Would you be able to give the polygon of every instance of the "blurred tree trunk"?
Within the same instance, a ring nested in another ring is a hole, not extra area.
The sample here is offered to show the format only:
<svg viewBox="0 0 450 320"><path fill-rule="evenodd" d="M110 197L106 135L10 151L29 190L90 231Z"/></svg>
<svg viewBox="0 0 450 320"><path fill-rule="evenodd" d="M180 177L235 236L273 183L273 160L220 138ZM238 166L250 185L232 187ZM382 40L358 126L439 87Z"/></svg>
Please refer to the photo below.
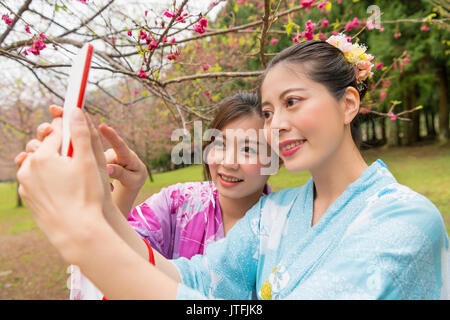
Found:
<svg viewBox="0 0 450 320"><path fill-rule="evenodd" d="M148 139L146 139L145 144L145 160L143 161L147 169L148 174L150 181L150 182L154 182L153 176L152 175L152 171L150 161L150 148L149 144Z"/></svg>
<svg viewBox="0 0 450 320"><path fill-rule="evenodd" d="M147 160L145 163L148 173L150 181L150 182L154 182L154 178L153 180L151 165L150 165Z"/></svg>
<svg viewBox="0 0 450 320"><path fill-rule="evenodd" d="M399 132L399 121L397 120L393 120L389 122L388 139L388 146L393 147L398 146L400 145Z"/></svg>
<svg viewBox="0 0 450 320"><path fill-rule="evenodd" d="M412 121L405 122L406 127L405 129L407 137L406 138L406 145L412 145L420 140L420 112L411 112L408 117ZM417 86L414 87L407 91L405 104L407 104L407 108L413 108L417 106L417 94L416 92Z"/></svg>
<svg viewBox="0 0 450 320"><path fill-rule="evenodd" d="M439 67L438 71L439 85L438 91L439 89L439 142L444 143L448 141L449 137L449 118L448 95L448 82L446 69L444 64L444 66Z"/></svg>
<svg viewBox="0 0 450 320"><path fill-rule="evenodd" d="M430 118L429 115L430 112L428 108L426 106L424 109L424 118L426 127L427 137L431 136L431 127L429 119Z"/></svg>
<svg viewBox="0 0 450 320"><path fill-rule="evenodd" d="M431 106L425 109L426 120L427 132L427 134L428 137L433 137L433 139L436 135L436 132L434 122L434 112Z"/></svg>
<svg viewBox="0 0 450 320"><path fill-rule="evenodd" d="M23 207L23 204L22 199L19 194L19 184L17 181L16 196L17 194L16 199L17 199L16 206L17 207Z"/></svg>
<svg viewBox="0 0 450 320"><path fill-rule="evenodd" d="M374 144L377 140L376 129L376 125L373 117L370 117L370 121L372 132L371 142L372 141Z"/></svg>
<svg viewBox="0 0 450 320"><path fill-rule="evenodd" d="M381 130L382 137L381 135L382 143L383 145L386 144L387 140L386 129L386 119L385 117L382 117L379 119Z"/></svg>

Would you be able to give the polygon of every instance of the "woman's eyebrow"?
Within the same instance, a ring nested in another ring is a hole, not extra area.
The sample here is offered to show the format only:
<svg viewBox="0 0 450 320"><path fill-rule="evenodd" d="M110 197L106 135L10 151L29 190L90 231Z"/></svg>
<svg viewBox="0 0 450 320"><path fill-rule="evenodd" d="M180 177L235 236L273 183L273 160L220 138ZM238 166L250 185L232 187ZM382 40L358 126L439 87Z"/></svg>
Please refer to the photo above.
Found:
<svg viewBox="0 0 450 320"><path fill-rule="evenodd" d="M282 100L284 96L290 92L295 91L304 91L307 89L300 87L296 87L298 88L290 88L285 90L280 94L279 99Z"/></svg>
<svg viewBox="0 0 450 320"><path fill-rule="evenodd" d="M279 99L282 100L284 96L290 92L295 91L306 91L306 89L301 87L298 87L294 88L290 88L285 90L280 94ZM261 108L265 106L266 105L270 105L271 103L267 101L265 101L261 103Z"/></svg>

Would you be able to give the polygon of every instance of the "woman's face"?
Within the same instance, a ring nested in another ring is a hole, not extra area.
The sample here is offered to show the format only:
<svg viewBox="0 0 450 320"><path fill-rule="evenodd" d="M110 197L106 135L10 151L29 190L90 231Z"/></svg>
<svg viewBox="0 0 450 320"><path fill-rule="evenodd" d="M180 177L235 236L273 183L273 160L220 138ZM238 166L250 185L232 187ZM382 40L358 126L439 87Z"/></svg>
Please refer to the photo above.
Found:
<svg viewBox="0 0 450 320"><path fill-rule="evenodd" d="M323 163L338 149L344 138L345 132L345 125L348 121L343 103L333 97L325 86L310 79L301 71L299 66L296 71L289 64L279 63L268 72L261 86L262 111L265 119L264 125L267 130L267 141L271 142L270 130L279 130L279 145L271 147L280 155L288 171L295 172L313 169Z"/></svg>
<svg viewBox="0 0 450 320"><path fill-rule="evenodd" d="M246 197L262 191L266 183L269 176L261 174L262 165L260 160L259 153L261 148L261 144L266 144L266 150L269 149L263 137L260 142L259 130L263 129L264 121L259 115L251 115L238 118L228 123L221 131L221 137L216 137L213 143L208 146L207 162L209 166L211 177L221 195L230 198L237 199Z"/></svg>

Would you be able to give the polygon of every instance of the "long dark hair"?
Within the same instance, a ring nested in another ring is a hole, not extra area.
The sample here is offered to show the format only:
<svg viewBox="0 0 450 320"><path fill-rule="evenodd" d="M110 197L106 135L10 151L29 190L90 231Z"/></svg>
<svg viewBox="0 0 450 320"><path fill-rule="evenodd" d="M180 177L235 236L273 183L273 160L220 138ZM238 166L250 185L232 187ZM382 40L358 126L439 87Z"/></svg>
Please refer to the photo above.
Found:
<svg viewBox="0 0 450 320"><path fill-rule="evenodd" d="M238 92L232 96L225 98L219 103L218 110L210 125L211 129L221 130L230 122L243 116L257 115L262 117L258 94L254 92ZM203 163L204 175L207 180L212 180L208 164L204 161ZM203 151L205 151L206 147L213 141L204 142Z"/></svg>
<svg viewBox="0 0 450 320"><path fill-rule="evenodd" d="M355 67L345 59L343 52L337 48L323 41L312 40L296 44L283 50L274 57L267 66L261 78L259 90L259 97L261 97L261 85L267 73L276 65L282 62L294 65L302 64L305 74L313 81L323 84L334 97L338 100L343 96L348 87L354 87L358 92L362 101L367 89L367 79L362 83L357 83ZM354 142L359 149L362 139L359 114L350 123L351 134Z"/></svg>

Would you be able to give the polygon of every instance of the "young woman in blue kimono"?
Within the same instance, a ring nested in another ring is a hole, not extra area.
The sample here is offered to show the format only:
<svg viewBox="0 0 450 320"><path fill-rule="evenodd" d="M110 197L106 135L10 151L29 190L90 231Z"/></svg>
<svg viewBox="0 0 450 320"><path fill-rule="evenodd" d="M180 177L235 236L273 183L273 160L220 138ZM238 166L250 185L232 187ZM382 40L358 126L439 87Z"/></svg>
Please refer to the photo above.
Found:
<svg viewBox="0 0 450 320"><path fill-rule="evenodd" d="M75 112L71 122L74 150L79 150L70 161L59 156L60 123L55 123L55 130L42 144L38 151L26 159L18 173L20 191L39 225L68 263L77 265L109 299L194 299L211 298L234 299L396 299L448 299L448 276L449 242L441 214L427 198L398 183L380 159L367 166L359 151L358 113L361 99L364 95L373 57L365 53L366 49L341 38L328 41L307 41L288 48L276 55L264 72L260 88L261 107L268 133L267 140L271 141L271 130L278 131L279 137L279 154L290 173L309 169L312 177L306 185L266 195L230 230L226 238L210 245L203 256L194 256L190 260L183 258L169 261L148 247L132 232L126 222L108 226L101 211L112 210L103 154L98 135L79 111ZM145 261L154 256L155 266ZM53 174L43 174L53 169Z"/></svg>

